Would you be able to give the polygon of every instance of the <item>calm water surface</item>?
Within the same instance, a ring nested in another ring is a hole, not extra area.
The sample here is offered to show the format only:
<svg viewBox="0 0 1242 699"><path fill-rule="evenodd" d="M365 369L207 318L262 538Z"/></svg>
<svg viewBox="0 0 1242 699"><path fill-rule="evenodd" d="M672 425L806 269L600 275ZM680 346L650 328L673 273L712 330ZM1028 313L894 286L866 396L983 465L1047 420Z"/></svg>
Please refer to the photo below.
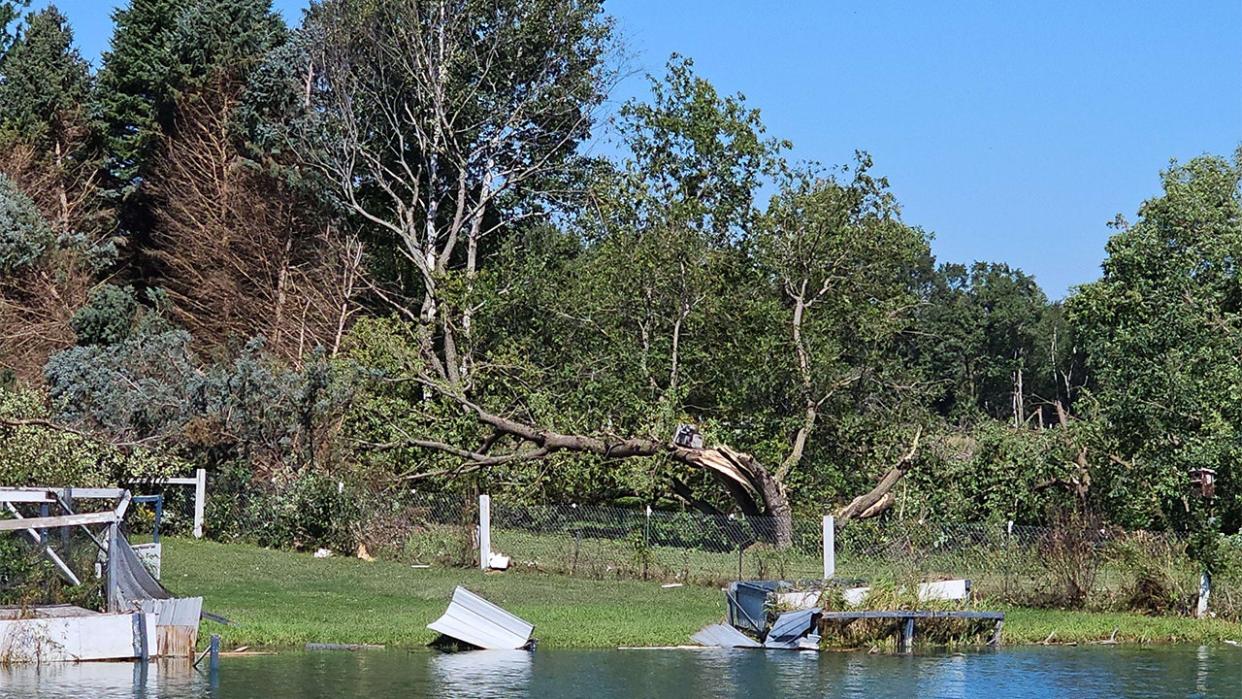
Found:
<svg viewBox="0 0 1242 699"><path fill-rule="evenodd" d="M1224 647L1131 647L1023 648L959 654L887 655L745 651L572 651L440 653L391 651L300 653L224 659L214 679L189 668L187 663L153 664L146 669L130 664L109 663L0 669L0 697L79 699L84 697L273 699L313 697L652 697L979 697L1219 697L1242 699L1242 648Z"/></svg>

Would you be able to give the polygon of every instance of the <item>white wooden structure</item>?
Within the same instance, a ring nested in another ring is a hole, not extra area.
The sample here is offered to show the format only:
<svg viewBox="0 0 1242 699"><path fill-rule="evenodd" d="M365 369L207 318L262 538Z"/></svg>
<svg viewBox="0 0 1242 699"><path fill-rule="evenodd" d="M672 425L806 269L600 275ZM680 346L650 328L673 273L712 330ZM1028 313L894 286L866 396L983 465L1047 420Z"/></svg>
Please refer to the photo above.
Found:
<svg viewBox="0 0 1242 699"><path fill-rule="evenodd" d="M156 615L142 612L106 614L76 607L57 606L22 610L0 610L0 664L145 659L157 653L153 644L157 636ZM26 618L19 618L23 614L31 615Z"/></svg>
<svg viewBox="0 0 1242 699"><path fill-rule="evenodd" d="M0 488L0 500L12 519L0 519L0 532L19 532L31 539L72 585L81 584L77 576L53 550L43 530L55 528L82 528L107 557L107 598L110 614L66 605L56 605L27 608L0 608L0 663L146 659L160 655L192 655L202 603L202 598L171 599L167 591L148 575L119 529L132 497L127 490L115 488ZM111 509L80 513L74 511L75 500L106 500ZM24 516L18 506L39 505L39 516ZM107 525L107 535L103 540L88 528L93 525ZM47 515L53 505L65 514L54 516Z"/></svg>

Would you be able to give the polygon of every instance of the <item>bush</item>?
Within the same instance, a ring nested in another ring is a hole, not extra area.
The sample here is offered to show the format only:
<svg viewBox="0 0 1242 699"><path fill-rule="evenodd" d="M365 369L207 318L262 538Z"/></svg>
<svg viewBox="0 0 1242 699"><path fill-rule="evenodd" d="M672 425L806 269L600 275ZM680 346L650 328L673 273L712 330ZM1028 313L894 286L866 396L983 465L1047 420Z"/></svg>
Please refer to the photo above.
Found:
<svg viewBox="0 0 1242 699"><path fill-rule="evenodd" d="M70 324L76 335L79 345L109 345L118 343L128 338L138 307L137 300L131 287L121 288L108 283L93 290L90 294L87 304L78 310L70 320Z"/></svg>
<svg viewBox="0 0 1242 699"><path fill-rule="evenodd" d="M140 448L126 454L106 444L69 432L38 425L20 426L0 426L0 484L7 486L50 486L101 487L140 480L165 477L181 467L179 461L158 456ZM0 388L0 418L21 419L47 418L48 414L42 396L33 390L16 388Z"/></svg>
<svg viewBox="0 0 1242 699"><path fill-rule="evenodd" d="M1045 565L1046 575L1044 591L1045 601L1049 605L1073 608L1082 608L1093 591L1102 560L1097 548L1100 540L1100 523L1093 517L1074 512L1058 514L1053 524L1040 543L1040 554Z"/></svg>
<svg viewBox="0 0 1242 699"><path fill-rule="evenodd" d="M5 175L0 175L0 274L12 274L33 264L56 242L51 229L39 213L31 199L22 192Z"/></svg>
<svg viewBox="0 0 1242 699"><path fill-rule="evenodd" d="M1121 601L1127 609L1155 615L1187 613L1193 608L1198 589L1198 570L1186 553L1185 544L1169 537L1145 532L1136 532L1111 543L1104 554L1116 568L1124 581Z"/></svg>

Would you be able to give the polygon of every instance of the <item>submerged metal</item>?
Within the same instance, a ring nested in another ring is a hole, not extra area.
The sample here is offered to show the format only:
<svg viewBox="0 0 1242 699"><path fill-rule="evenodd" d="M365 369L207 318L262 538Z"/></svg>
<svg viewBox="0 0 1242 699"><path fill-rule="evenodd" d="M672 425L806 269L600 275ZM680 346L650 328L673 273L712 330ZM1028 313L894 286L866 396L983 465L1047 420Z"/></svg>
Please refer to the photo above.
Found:
<svg viewBox="0 0 1242 699"><path fill-rule="evenodd" d="M774 621L764 643L764 647L772 649L803 650L818 650L819 636L813 633L820 613L819 609L811 608L782 614Z"/></svg>
<svg viewBox="0 0 1242 699"><path fill-rule="evenodd" d="M478 649L497 650L532 649L535 642L531 637L534 627L529 623L462 587L457 585L447 610L440 618L428 625L429 629Z"/></svg>
<svg viewBox="0 0 1242 699"><path fill-rule="evenodd" d="M692 636L692 640L704 646L728 648L761 648L761 644L731 626L723 624L714 624L703 628Z"/></svg>

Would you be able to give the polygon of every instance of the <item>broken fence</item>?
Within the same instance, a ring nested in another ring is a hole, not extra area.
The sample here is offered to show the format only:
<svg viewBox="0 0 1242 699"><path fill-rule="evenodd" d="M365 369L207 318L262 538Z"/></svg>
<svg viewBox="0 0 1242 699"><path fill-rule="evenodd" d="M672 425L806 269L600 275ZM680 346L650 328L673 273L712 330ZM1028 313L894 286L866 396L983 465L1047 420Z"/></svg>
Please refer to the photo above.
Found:
<svg viewBox="0 0 1242 699"><path fill-rule="evenodd" d="M1193 604L1200 570L1185 556L1185 542L1167 534L1084 529L1076 531L1001 523L937 523L908 519L855 521L833 529L831 566L836 577L895 582L970 577L976 595L1018 602L1082 595L1097 604L1124 605L1153 561L1162 562L1173 596L1185 604ZM487 542L491 551L508 557L511 568L601 579L635 579L688 584L721 585L730 581L765 579L804 580L823 579L825 569L824 525L821 518L795 518L791 547L774 547L775 520L764 517L716 516L686 511L677 512L575 504L528 504L493 495L490 500ZM471 566L480 565L479 504L473 496L416 493L407 511L415 519L405 553L411 562ZM1242 584L1233 576L1220 576L1213 582L1213 608L1232 617L1242 608Z"/></svg>

